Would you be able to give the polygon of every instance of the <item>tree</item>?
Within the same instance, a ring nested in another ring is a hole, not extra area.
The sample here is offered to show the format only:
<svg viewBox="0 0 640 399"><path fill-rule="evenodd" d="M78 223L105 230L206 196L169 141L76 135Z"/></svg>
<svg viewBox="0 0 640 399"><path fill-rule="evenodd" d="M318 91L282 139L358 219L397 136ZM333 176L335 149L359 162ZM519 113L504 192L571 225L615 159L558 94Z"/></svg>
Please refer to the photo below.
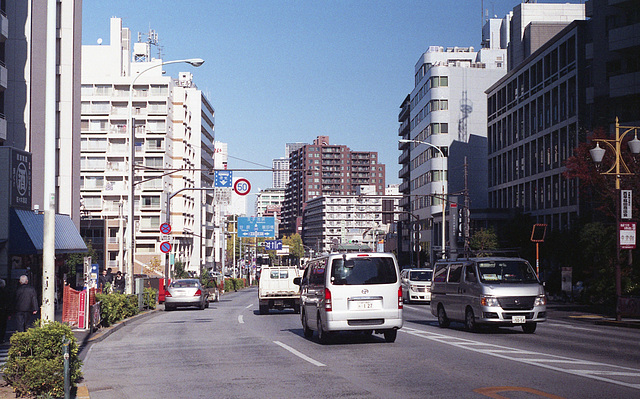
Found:
<svg viewBox="0 0 640 399"><path fill-rule="evenodd" d="M92 242L85 240L85 244L87 247L87 252L83 253L76 253L68 254L65 261L66 271L68 278L72 280L69 281L76 281L72 278L76 275L77 266L84 264L84 258L88 256L92 258L92 260L96 260L96 252L92 246Z"/></svg>
<svg viewBox="0 0 640 399"><path fill-rule="evenodd" d="M488 229L481 229L475 232L471 238L470 243L471 249L479 251L478 256L486 255L493 250L497 249L498 245L498 241L497 236L494 230L492 228Z"/></svg>
<svg viewBox="0 0 640 399"><path fill-rule="evenodd" d="M296 233L290 236L284 237L282 241L283 241L283 245L289 245L289 256L297 260L304 257L305 252L303 243L300 235Z"/></svg>
<svg viewBox="0 0 640 399"><path fill-rule="evenodd" d="M595 146L593 140L597 138L607 138L603 129L596 129L575 150L573 156L567 159L564 177L568 179L577 178L579 182L580 198L586 209L597 211L590 213L591 220L587 220L580 233L580 250L575 253L584 260L577 272L585 279L590 300L601 303L611 303L614 297L613 284L615 253L617 242L616 210L619 199L619 193L615 186L616 177L607 172L615 163L615 153L608 148L600 165L594 163L589 152ZM630 133L621 144L621 158L632 174L619 176L621 189L630 189L634 191L632 206L634 215L637 215L640 203L640 160L629 151L627 141L633 138ZM634 260L638 258L629 251L621 250L622 294L640 294L640 263ZM606 149L606 144L600 146Z"/></svg>

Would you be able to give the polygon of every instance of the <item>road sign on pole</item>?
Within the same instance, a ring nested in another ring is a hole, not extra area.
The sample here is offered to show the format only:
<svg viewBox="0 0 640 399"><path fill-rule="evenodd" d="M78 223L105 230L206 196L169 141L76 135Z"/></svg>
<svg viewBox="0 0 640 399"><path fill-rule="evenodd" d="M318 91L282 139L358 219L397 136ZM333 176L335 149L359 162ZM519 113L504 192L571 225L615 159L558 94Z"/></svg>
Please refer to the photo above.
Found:
<svg viewBox="0 0 640 399"><path fill-rule="evenodd" d="M167 241L160 243L160 248L161 252L165 253L165 254L170 252L171 250L171 243Z"/></svg>
<svg viewBox="0 0 640 399"><path fill-rule="evenodd" d="M236 180L233 187L235 192L239 195L243 196L248 194L249 193L251 189L251 185L249 181L248 180L244 178L239 178L241 179Z"/></svg>
<svg viewBox="0 0 640 399"><path fill-rule="evenodd" d="M160 227L160 232L164 234L170 234L171 232L171 227L169 223L162 223Z"/></svg>

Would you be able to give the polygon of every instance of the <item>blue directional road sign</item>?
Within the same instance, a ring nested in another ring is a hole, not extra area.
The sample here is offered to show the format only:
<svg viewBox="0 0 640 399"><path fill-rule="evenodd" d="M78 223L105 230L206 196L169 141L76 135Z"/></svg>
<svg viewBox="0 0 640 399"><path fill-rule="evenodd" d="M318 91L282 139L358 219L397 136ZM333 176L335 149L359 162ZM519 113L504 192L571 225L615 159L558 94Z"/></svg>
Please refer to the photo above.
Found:
<svg viewBox="0 0 640 399"><path fill-rule="evenodd" d="M232 173L232 171L228 171L220 170L214 172L214 187L222 187L231 188L233 184Z"/></svg>
<svg viewBox="0 0 640 399"><path fill-rule="evenodd" d="M282 250L282 245L283 247L282 240L268 240L266 241L265 242L265 249L268 250Z"/></svg>
<svg viewBox="0 0 640 399"><path fill-rule="evenodd" d="M238 237L275 237L275 217L238 217Z"/></svg>

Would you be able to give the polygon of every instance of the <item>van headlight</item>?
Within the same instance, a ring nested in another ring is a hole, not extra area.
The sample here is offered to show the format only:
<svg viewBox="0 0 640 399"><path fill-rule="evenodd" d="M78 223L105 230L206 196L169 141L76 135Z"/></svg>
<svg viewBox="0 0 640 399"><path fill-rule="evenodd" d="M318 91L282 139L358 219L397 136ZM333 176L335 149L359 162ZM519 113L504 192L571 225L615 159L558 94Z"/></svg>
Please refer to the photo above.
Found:
<svg viewBox="0 0 640 399"><path fill-rule="evenodd" d="M480 304L483 306L493 307L497 307L500 306L497 298L496 297L488 296L483 296L482 298L481 296Z"/></svg>
<svg viewBox="0 0 640 399"><path fill-rule="evenodd" d="M546 304L546 296L543 294L537 296L534 302L534 306L545 306Z"/></svg>

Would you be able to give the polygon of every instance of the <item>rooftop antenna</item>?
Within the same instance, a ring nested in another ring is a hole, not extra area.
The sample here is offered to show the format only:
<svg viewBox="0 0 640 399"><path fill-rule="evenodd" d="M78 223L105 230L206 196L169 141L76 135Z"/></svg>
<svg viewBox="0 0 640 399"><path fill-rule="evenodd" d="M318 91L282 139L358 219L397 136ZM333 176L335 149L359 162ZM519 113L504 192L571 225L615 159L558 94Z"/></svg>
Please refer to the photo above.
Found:
<svg viewBox="0 0 640 399"><path fill-rule="evenodd" d="M138 43L145 43L151 46L155 46L158 52L158 59L162 59L162 54L163 46L160 45L158 35L156 31L150 28L149 28L148 32L138 32ZM146 36L146 40L142 39Z"/></svg>

